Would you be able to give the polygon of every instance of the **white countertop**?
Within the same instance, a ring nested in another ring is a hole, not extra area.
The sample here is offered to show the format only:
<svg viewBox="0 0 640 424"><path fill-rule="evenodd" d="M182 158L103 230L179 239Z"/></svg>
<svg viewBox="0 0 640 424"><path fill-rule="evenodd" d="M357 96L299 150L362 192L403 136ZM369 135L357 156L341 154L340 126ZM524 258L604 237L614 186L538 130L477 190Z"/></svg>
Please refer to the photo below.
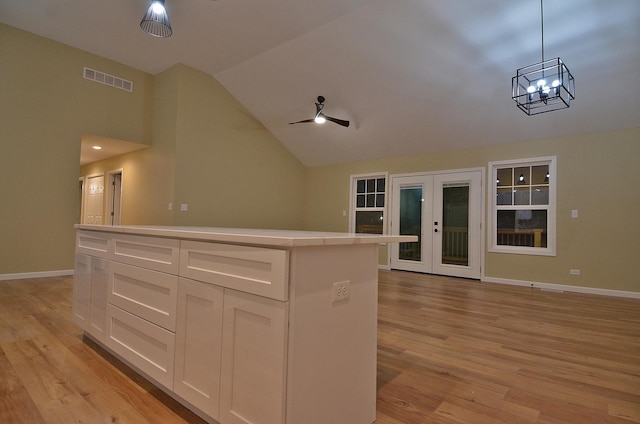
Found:
<svg viewBox="0 0 640 424"><path fill-rule="evenodd" d="M397 242L412 242L417 241L417 236L399 236L329 232L235 228L194 227L180 226L116 226L77 224L75 229L129 234L175 238L218 242L237 243L266 246L281 247L293 247L331 245L369 244Z"/></svg>

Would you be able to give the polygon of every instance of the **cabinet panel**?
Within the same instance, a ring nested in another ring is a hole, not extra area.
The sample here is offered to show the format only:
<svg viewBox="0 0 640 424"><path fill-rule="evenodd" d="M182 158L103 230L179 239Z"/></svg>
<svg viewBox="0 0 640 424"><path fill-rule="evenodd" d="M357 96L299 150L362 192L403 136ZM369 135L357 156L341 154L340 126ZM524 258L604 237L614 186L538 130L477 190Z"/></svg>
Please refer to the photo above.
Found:
<svg viewBox="0 0 640 424"><path fill-rule="evenodd" d="M225 424L275 424L284 422L286 370L287 321L288 303L226 289L224 299L224 313L222 347L222 365L220 411L221 422Z"/></svg>
<svg viewBox="0 0 640 424"><path fill-rule="evenodd" d="M218 419L219 413L220 369L223 309L223 289L206 283L180 278L178 288L174 389L177 394L213 418Z"/></svg>
<svg viewBox="0 0 640 424"><path fill-rule="evenodd" d="M104 258L107 257L109 244L110 235L107 233L79 231L76 234L76 252Z"/></svg>
<svg viewBox="0 0 640 424"><path fill-rule="evenodd" d="M288 296L287 288L288 272L288 252L284 250L268 249L263 248L191 241L182 241L180 253L180 276L207 282L221 286L276 299L281 300L287 300Z"/></svg>
<svg viewBox="0 0 640 424"><path fill-rule="evenodd" d="M172 390L173 382L173 368L175 341L175 335L162 328L109 304L107 309L108 333L107 346L122 357L147 375L166 387Z"/></svg>
<svg viewBox="0 0 640 424"><path fill-rule="evenodd" d="M175 331L176 318L177 276L111 261L109 272L109 285L108 302L171 331Z"/></svg>
<svg viewBox="0 0 640 424"><path fill-rule="evenodd" d="M79 253L75 255L75 264L73 290L72 317L73 322L86 331L89 325L90 311L89 307L91 292L91 256Z"/></svg>
<svg viewBox="0 0 640 424"><path fill-rule="evenodd" d="M92 256L91 261L91 293L89 305L90 309L90 320L87 331L98 340L104 343L106 340L106 326L107 320L106 316L107 300L108 260Z"/></svg>
<svg viewBox="0 0 640 424"><path fill-rule="evenodd" d="M109 256L112 260L142 267L151 268L155 270L172 274L178 274L178 265L180 241L176 239L167 239L161 238L119 234L112 237L112 248Z"/></svg>

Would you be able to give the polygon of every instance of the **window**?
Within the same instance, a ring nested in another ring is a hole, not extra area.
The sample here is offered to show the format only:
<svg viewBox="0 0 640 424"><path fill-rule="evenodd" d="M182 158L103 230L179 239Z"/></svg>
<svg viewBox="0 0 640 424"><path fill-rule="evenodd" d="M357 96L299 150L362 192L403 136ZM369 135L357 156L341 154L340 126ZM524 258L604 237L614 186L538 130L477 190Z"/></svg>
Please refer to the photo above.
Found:
<svg viewBox="0 0 640 424"><path fill-rule="evenodd" d="M493 189L492 191L490 236L491 242L490 251L497 252L548 255L555 255L556 248L555 243L555 223L556 157L539 158L509 161L490 162L489 167L492 172Z"/></svg>
<svg viewBox="0 0 640 424"><path fill-rule="evenodd" d="M351 187L351 210L350 231L357 233L384 234L384 219L386 199L386 186L387 174L372 174L370 175L360 175L351 177L352 182Z"/></svg>

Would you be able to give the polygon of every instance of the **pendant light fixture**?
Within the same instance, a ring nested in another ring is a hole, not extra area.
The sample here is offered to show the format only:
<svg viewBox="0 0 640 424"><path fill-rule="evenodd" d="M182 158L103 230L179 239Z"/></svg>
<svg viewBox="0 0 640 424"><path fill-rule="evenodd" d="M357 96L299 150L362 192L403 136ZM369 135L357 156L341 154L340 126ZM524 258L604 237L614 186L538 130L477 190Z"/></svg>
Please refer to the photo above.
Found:
<svg viewBox="0 0 640 424"><path fill-rule="evenodd" d="M148 9L140 24L141 29L152 36L164 38L172 36L172 29L170 23L164 4L164 0L152 0Z"/></svg>
<svg viewBox="0 0 640 424"><path fill-rule="evenodd" d="M559 57L553 59L545 60L544 53L544 21L543 0L540 0L541 28L542 47L541 62L518 69L516 75L512 79L512 97L518 107L528 115L534 115L570 107L570 103L575 97L575 85L574 78L565 64Z"/></svg>

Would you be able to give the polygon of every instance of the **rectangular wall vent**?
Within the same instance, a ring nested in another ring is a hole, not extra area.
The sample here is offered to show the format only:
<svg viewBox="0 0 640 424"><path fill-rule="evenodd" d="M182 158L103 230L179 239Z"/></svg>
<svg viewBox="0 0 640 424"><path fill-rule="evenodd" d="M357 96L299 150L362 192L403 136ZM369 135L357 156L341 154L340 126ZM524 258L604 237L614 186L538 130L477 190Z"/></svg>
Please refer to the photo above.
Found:
<svg viewBox="0 0 640 424"><path fill-rule="evenodd" d="M86 67L85 66L83 74L84 78L90 80L107 85L127 91L132 92L133 90L133 82L117 77Z"/></svg>

